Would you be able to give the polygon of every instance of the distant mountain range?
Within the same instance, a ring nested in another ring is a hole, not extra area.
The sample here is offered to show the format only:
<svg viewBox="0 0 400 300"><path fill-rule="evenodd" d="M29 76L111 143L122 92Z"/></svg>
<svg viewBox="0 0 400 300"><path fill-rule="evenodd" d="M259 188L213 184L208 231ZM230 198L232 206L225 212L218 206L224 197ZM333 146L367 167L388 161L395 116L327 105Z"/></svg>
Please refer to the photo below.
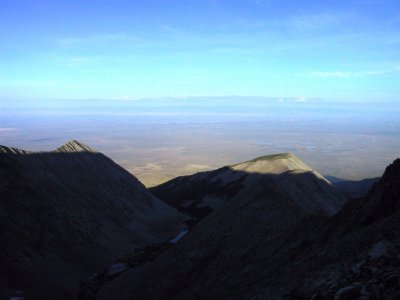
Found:
<svg viewBox="0 0 400 300"><path fill-rule="evenodd" d="M398 299L400 295L400 208L400 158L388 166L382 178L355 182L331 182L291 153L269 155L215 170L176 178L148 191L137 179L104 155L77 141L72 141L51 152L32 152L0 146L0 297L7 298L14 290L22 290L28 299L286 299L371 299Z"/></svg>
<svg viewBox="0 0 400 300"><path fill-rule="evenodd" d="M168 240L185 228L185 216L155 197L133 176L104 155L85 145L76 141L71 141L51 152L34 152L0 146L0 263L0 298L5 299L15 289L24 291L28 299L70 299L74 297L80 280L112 263L116 258L134 252L135 248Z"/></svg>

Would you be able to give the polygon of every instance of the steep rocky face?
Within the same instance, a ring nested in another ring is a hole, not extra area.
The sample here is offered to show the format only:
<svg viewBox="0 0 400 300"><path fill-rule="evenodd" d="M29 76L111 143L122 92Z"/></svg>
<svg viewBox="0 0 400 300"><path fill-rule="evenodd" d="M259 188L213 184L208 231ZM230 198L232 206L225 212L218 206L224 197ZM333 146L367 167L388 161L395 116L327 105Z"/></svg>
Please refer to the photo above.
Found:
<svg viewBox="0 0 400 300"><path fill-rule="evenodd" d="M133 252L136 247L167 241L184 228L184 216L149 193L137 179L104 155L85 145L76 141L71 141L52 152L33 152L0 146L0 289L0 297L5 299L12 290L24 290L27 297L46 299L72 299L80 279L81 279L113 262L116 258Z"/></svg>
<svg viewBox="0 0 400 300"><path fill-rule="evenodd" d="M198 218L202 218L223 205L235 197L249 195L254 198L263 198L262 194L255 194L253 190L258 190L259 186L264 184L264 180L271 180L290 198L293 203L308 213L320 213L332 215L339 210L346 200L322 175L313 170L293 154L286 153L260 157L249 161L207 172L203 172L188 176L179 177L151 189L154 194L169 204Z"/></svg>
<svg viewBox="0 0 400 300"><path fill-rule="evenodd" d="M264 157L211 172L199 174L175 181L175 190L178 195L180 182L184 182L184 189L190 190L190 184L203 193L200 198L193 198L197 204L204 202L204 197L219 197L224 203L201 221L175 246L152 262L133 269L105 286L100 292L99 299L109 299L113 295L122 299L136 298L159 299L249 299L263 295L263 299L281 298L283 280L289 285L293 279L291 275L284 277L283 270L289 270L294 248L306 249L307 245L307 233L317 229L314 225L326 220L337 211L345 200L323 177L291 154L284 154ZM240 182L240 187L228 197L215 194L215 189L207 195L207 187L225 187L229 192L233 182Z"/></svg>
<svg viewBox="0 0 400 300"><path fill-rule="evenodd" d="M387 167L383 176L379 182L373 186L371 190L365 198L365 206L362 213L366 223L372 222L391 215L399 210L400 204L400 159L396 159L392 164Z"/></svg>
<svg viewBox="0 0 400 300"><path fill-rule="evenodd" d="M296 255L296 260L302 266L298 269L309 269L308 274L298 279L296 288L287 294L287 299L310 299L313 295L317 299L400 299L400 235L400 211L399 207L400 193L400 159L396 159L386 170L379 182L374 185L366 196L349 202L337 215L327 221L313 226L316 230L308 232L308 242L307 254Z"/></svg>

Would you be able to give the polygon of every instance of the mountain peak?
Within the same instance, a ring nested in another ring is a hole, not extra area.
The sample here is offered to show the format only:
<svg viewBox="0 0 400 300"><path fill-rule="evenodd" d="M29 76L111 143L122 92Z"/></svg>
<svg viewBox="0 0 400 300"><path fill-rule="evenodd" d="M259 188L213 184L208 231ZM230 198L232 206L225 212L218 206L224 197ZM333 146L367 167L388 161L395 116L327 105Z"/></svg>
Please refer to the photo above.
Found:
<svg viewBox="0 0 400 300"><path fill-rule="evenodd" d="M269 161L271 161L281 159L286 159L295 158L295 156L291 153L279 153L277 154L273 154L261 156L253 159L248 162L255 162L264 160Z"/></svg>
<svg viewBox="0 0 400 300"><path fill-rule="evenodd" d="M24 154L28 152L21 149L10 147L0 145L0 153L5 154Z"/></svg>
<svg viewBox="0 0 400 300"><path fill-rule="evenodd" d="M299 170L310 171L314 171L309 166L292 153L280 153L278 154L274 154L262 156L232 166L230 167L236 170L243 171L251 173L279 174L288 171Z"/></svg>
<svg viewBox="0 0 400 300"><path fill-rule="evenodd" d="M71 140L55 150L58 152L96 152L96 150L95 150L89 146L79 142L76 140Z"/></svg>

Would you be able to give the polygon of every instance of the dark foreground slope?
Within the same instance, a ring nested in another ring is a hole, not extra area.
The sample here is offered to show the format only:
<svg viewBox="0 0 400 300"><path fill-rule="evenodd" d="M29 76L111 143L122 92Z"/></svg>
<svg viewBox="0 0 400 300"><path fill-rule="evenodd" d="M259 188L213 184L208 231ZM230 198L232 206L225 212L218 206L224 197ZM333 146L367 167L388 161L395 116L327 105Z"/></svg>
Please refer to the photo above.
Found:
<svg viewBox="0 0 400 300"><path fill-rule="evenodd" d="M28 299L70 299L74 297L79 281L94 272L105 267L118 257L132 252L134 248L167 240L183 228L183 216L175 210L150 194L136 178L102 154L76 141L72 141L51 152L32 152L0 146L0 298L5 299L12 290L23 290Z"/></svg>
<svg viewBox="0 0 400 300"><path fill-rule="evenodd" d="M374 185L365 197L356 199L348 203L338 214L321 225L310 235L307 255L301 255L296 258L304 267L315 271L305 279L298 282L298 287L292 293L292 300L301 297L306 299L316 294L321 299L400 299L400 163L400 159L396 159L392 164L388 166L379 182Z"/></svg>
<svg viewBox="0 0 400 300"><path fill-rule="evenodd" d="M188 199L194 207L199 204L221 202L220 206L201 221L174 247L160 255L155 261L134 268L117 279L107 284L99 293L99 299L109 299L113 297L120 299L206 299L248 299L259 296L268 299L281 296L284 288L292 286L293 276L290 271L292 260L292 249L300 245L304 248L307 243L303 241L287 242L286 237L292 234L296 238L302 234L300 226L310 229L317 220L326 220L338 211L345 200L323 177L291 154L285 154L264 157L212 172L202 173L168 183L162 188L170 191L167 196L178 208ZM200 196L196 196L196 192L190 193L190 185L200 192ZM228 193L216 192L216 187L221 187ZM181 191L185 191L181 199L175 195L180 195ZM294 235L293 228L299 228L298 232ZM275 259L285 253L279 261ZM158 196L163 197L160 190Z"/></svg>

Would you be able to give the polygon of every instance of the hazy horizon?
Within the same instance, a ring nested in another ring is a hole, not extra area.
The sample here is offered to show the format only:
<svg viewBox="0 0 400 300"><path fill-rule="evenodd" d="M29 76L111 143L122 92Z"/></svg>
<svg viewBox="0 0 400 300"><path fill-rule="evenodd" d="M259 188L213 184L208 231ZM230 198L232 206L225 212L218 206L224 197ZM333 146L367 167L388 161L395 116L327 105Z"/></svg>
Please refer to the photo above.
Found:
<svg viewBox="0 0 400 300"><path fill-rule="evenodd" d="M84 142L110 157L127 169L149 187L174 177L217 168L273 153L292 152L321 173L346 179L358 180L363 178L380 176L386 166L399 156L400 142L400 106L396 104L359 103L338 101L322 101L292 98L223 97L173 98L144 101L95 101L96 106L84 101L66 101L63 105L50 103L34 107L12 103L0 112L0 144L31 150L53 150L69 140L75 139Z"/></svg>

